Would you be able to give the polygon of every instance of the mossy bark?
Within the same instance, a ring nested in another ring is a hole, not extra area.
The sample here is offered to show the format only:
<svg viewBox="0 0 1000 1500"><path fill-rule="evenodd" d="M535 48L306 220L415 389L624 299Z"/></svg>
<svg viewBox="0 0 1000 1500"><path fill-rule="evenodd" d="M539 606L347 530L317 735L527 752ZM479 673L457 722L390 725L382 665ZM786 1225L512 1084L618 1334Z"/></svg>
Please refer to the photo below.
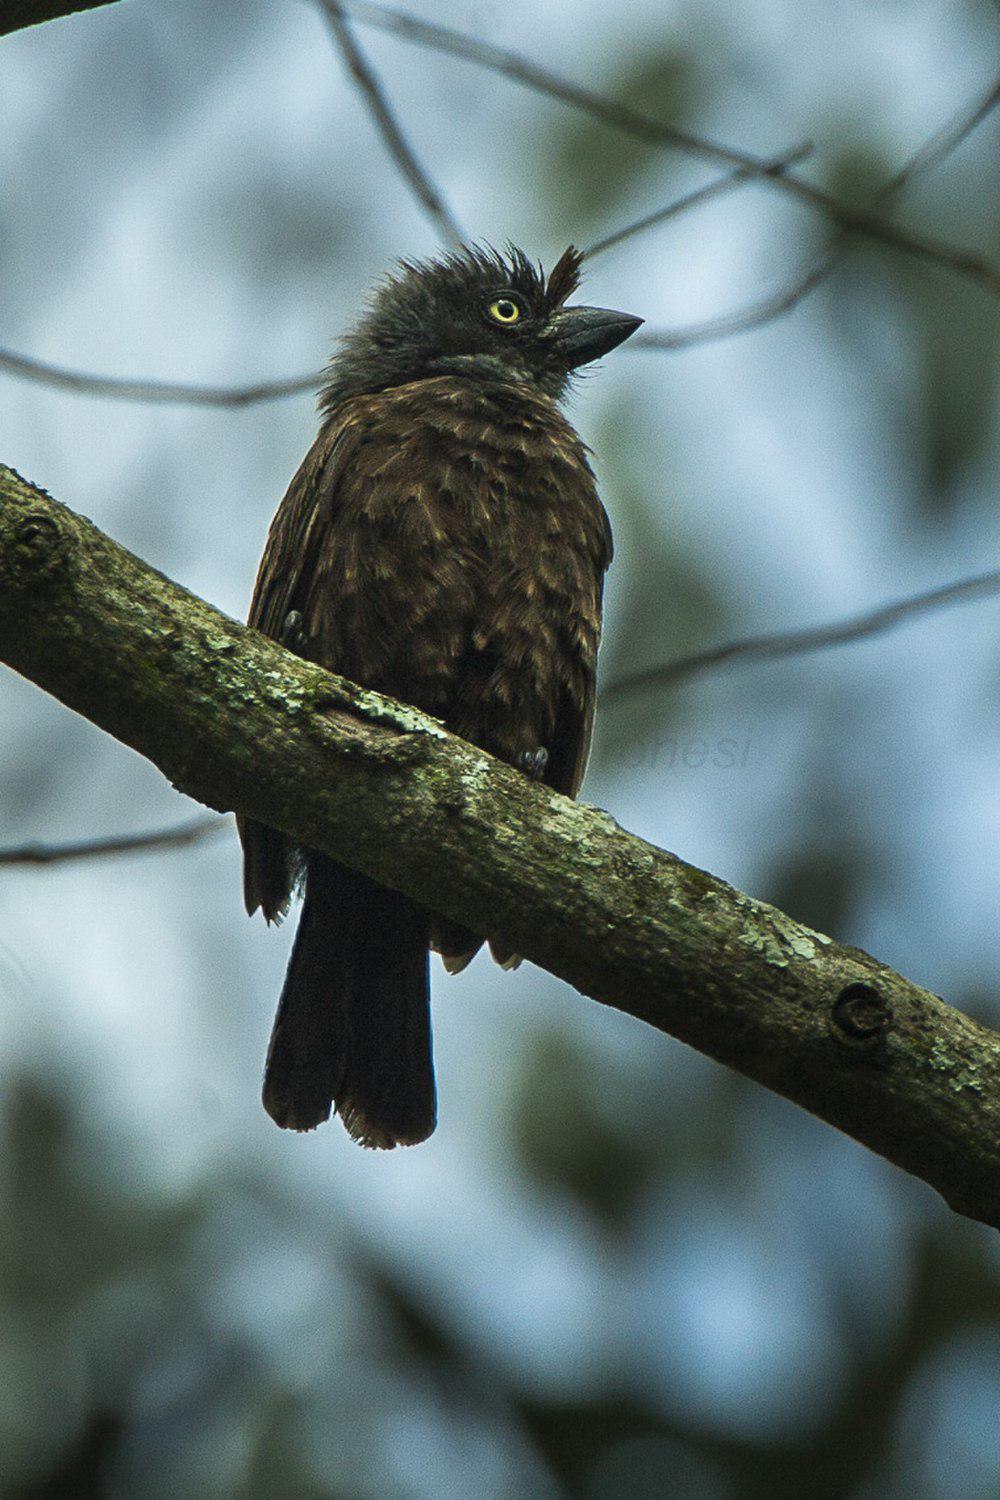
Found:
<svg viewBox="0 0 1000 1500"><path fill-rule="evenodd" d="M0 466L0 659L155 763L178 788L214 808L246 812L481 931L489 931L584 994L664 1030L794 1101L935 1187L956 1211L1000 1228L1000 1037L858 950L846 948L621 829L608 814L543 789L443 730L435 721L298 659L171 582L14 473Z"/></svg>

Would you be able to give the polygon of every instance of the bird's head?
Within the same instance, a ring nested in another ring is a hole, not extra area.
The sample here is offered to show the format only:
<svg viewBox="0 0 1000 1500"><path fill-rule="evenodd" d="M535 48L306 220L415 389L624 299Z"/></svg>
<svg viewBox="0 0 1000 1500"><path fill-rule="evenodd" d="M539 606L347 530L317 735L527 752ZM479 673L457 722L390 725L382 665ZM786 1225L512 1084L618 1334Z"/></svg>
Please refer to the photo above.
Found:
<svg viewBox="0 0 1000 1500"><path fill-rule="evenodd" d="M380 284L364 317L344 339L329 367L322 402L327 411L348 397L440 375L452 375L477 380L525 383L556 399L565 392L571 372L611 351L639 327L643 319L607 309L563 305L578 285L582 255L570 246L547 276L514 246L504 255L477 246L434 260L400 263L400 270Z"/></svg>

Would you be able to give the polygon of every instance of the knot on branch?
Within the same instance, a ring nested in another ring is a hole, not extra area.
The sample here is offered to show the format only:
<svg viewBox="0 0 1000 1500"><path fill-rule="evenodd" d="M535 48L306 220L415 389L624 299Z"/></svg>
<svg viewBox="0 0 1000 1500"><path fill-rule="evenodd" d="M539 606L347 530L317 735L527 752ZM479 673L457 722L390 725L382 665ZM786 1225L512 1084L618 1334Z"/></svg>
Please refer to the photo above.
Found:
<svg viewBox="0 0 1000 1500"><path fill-rule="evenodd" d="M13 525L7 545L3 549L2 559L5 571L17 582L28 582L47 580L64 569L70 550L70 539L65 530L48 512L27 510Z"/></svg>
<svg viewBox="0 0 1000 1500"><path fill-rule="evenodd" d="M426 756L426 743L418 728L401 724L393 714L378 717L359 710L356 704L346 705L327 699L320 698L310 706L316 715L309 722L323 734L330 730L334 731L337 752L379 765L395 767L409 766Z"/></svg>
<svg viewBox="0 0 1000 1500"><path fill-rule="evenodd" d="M874 986L861 982L853 982L840 991L835 1001L832 1012L833 1029L838 1040L854 1046L874 1046L885 1036L893 1020L892 1007Z"/></svg>

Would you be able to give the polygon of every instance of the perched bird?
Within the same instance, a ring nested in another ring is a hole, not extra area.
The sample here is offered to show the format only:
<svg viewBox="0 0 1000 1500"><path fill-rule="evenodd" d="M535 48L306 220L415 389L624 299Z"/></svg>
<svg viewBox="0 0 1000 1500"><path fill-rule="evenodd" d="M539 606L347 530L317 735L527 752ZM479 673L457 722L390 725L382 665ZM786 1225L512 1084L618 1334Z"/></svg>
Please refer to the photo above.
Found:
<svg viewBox="0 0 1000 1500"><path fill-rule="evenodd" d="M642 319L603 309L564 305L579 283L580 253L569 247L548 277L513 246L506 255L476 247L423 263L406 263L384 283L328 367L319 435L288 489L271 527L254 592L248 622L296 653L363 685L417 706L442 720L450 730L570 797L579 790L591 738L603 581L612 554L611 533L582 441L558 409L573 370L604 355L635 331ZM428 950L436 949L451 972L463 968L488 934L475 934L318 853L294 848L283 834L248 820L242 824L246 908L278 920L303 880L304 902L267 1056L263 1097L268 1114L282 1127L307 1131L337 1112L354 1139L371 1148L418 1143L433 1132L436 1116L429 1005ZM496 943L494 957L511 960Z"/></svg>

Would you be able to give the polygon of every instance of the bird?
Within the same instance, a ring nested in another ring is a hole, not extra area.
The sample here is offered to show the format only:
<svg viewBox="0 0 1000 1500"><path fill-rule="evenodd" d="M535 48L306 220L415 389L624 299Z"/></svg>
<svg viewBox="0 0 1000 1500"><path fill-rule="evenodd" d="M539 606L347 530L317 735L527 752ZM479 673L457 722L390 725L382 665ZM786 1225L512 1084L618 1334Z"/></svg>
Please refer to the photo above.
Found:
<svg viewBox="0 0 1000 1500"><path fill-rule="evenodd" d="M403 260L379 283L358 322L344 335L324 374L318 436L292 480L270 527L247 623L305 659L433 715L449 730L554 790L575 798L583 777L593 725L604 577L612 558L612 535L585 446L561 409L575 371L610 352L643 323L633 315L566 302L579 285L582 254L570 245L547 274L521 250L471 244L428 260ZM499 963L519 961L497 934L476 933L317 851L295 847L282 832L241 818L246 909L279 922L299 888L304 899L267 1054L262 1103L277 1126L309 1131L336 1114L356 1142L373 1149L418 1144L436 1129L436 1094L430 1022L429 952L438 951L450 973L462 970L487 938Z"/></svg>

